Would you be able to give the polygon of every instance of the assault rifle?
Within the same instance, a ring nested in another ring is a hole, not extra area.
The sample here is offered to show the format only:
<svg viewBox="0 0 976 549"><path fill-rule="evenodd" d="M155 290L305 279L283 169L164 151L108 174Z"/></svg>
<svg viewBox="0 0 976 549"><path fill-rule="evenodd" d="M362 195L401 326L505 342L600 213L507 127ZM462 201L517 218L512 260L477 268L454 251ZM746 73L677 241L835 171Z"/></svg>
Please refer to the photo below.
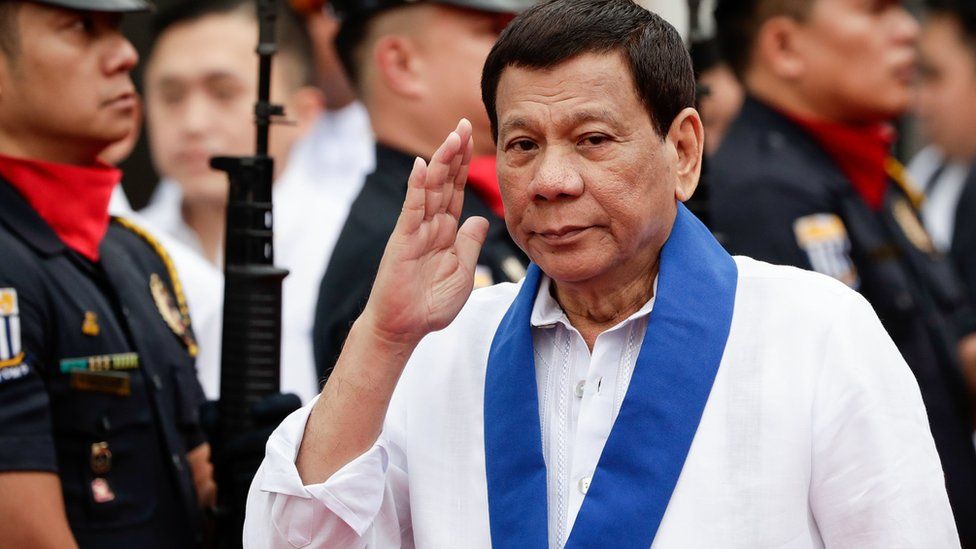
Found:
<svg viewBox="0 0 976 549"><path fill-rule="evenodd" d="M228 174L230 184L227 208L225 241L223 323L220 389L215 432L212 439L214 471L218 487L217 542L219 547L240 547L247 490L263 456L264 444L271 429L290 410L299 406L298 397L280 395L282 282L288 271L274 266L272 187L275 160L268 155L269 128L276 118L284 116L284 107L270 102L272 59L277 50L275 32L277 13L276 0L257 0L259 35L258 43L259 73L258 99L254 110L257 133L255 156L219 157L211 159L211 166Z"/></svg>

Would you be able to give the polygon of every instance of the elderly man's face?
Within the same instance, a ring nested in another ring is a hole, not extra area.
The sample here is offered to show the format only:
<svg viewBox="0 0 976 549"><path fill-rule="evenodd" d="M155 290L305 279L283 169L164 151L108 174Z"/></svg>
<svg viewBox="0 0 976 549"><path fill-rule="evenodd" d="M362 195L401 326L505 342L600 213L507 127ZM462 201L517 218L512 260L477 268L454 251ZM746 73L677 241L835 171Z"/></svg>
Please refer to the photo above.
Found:
<svg viewBox="0 0 976 549"><path fill-rule="evenodd" d="M676 198L688 199L697 180L701 146L701 123L693 109L684 111L665 138L658 134L637 94L630 72L621 53L581 55L547 71L510 67L503 72L497 91L498 135L497 147L498 171L509 231L534 262L557 282L586 283L648 273L668 235L676 213Z"/></svg>

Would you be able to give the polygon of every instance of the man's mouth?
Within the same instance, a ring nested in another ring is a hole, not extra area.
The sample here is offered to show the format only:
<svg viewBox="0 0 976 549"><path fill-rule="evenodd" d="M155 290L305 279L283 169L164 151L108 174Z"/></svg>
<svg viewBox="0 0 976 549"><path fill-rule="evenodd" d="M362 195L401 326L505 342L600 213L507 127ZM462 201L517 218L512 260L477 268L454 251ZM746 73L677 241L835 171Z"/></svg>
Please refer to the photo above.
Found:
<svg viewBox="0 0 976 549"><path fill-rule="evenodd" d="M126 109L138 107L138 95L134 92L130 91L118 95L104 102L103 106L111 108Z"/></svg>
<svg viewBox="0 0 976 549"><path fill-rule="evenodd" d="M589 226L565 226L557 228L539 231L535 231L536 236L540 237L546 242L552 244L564 244L572 242L590 228Z"/></svg>

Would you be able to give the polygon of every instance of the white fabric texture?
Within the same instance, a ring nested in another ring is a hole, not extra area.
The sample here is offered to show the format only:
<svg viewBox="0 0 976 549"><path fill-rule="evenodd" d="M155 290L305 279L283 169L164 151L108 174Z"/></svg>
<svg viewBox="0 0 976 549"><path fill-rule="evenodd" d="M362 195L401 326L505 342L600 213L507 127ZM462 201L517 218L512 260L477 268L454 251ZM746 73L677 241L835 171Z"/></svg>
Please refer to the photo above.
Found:
<svg viewBox="0 0 976 549"><path fill-rule="evenodd" d="M926 194L926 199L921 208L921 218L936 248L945 254L950 250L954 229L958 203L970 171L970 166L958 163L946 163L945 157L932 145L921 151L913 158L908 167L912 182L922 190L941 166L946 166Z"/></svg>
<svg viewBox="0 0 976 549"><path fill-rule="evenodd" d="M319 286L352 201L358 193L367 174L373 170L375 153L368 118L362 105L355 103L339 111L323 114L309 133L293 147L285 169L273 187L274 215L275 264L290 271L283 284L281 391L297 394L304 403L320 392L311 337ZM201 247L195 234L186 224L181 215L182 194L178 183L168 178L160 182L149 204L141 213L173 238L200 253ZM200 370L200 378L209 399L219 397L219 363L222 314L222 273L214 268L221 280L221 290L216 294L218 313L217 326L216 370ZM186 277L185 284L188 288L197 284L196 278Z"/></svg>
<svg viewBox="0 0 976 549"><path fill-rule="evenodd" d="M715 382L685 464L653 544L657 548L959 547L940 467L915 379L866 301L842 284L822 275L737 257L738 285L730 335ZM266 457L251 486L244 535L245 547L397 548L488 548L490 541L484 449L483 406L485 364L494 331L518 291L518 284L503 284L476 291L448 329L429 335L413 354L394 395L382 434L375 446L320 485L303 486L294 464L312 403L289 416L269 439ZM572 344L576 335L559 321L561 314L540 290L533 315L537 376L542 421L549 479L549 532L570 531L581 494L578 476L589 472L618 406L618 393L629 383L630 339L643 336L652 303L600 339L589 357ZM577 401L573 381L584 375L583 398ZM563 465L554 464L553 450L568 453ZM570 367L560 356L569 340ZM560 547L564 539L550 536L550 546ZM576 417L576 426L559 416Z"/></svg>

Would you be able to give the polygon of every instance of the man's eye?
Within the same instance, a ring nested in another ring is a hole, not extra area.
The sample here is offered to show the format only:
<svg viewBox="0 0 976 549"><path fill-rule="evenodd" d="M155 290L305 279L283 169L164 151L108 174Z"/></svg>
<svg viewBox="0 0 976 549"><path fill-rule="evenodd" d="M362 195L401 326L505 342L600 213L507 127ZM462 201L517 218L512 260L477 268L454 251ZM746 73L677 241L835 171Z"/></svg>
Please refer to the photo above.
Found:
<svg viewBox="0 0 976 549"><path fill-rule="evenodd" d="M607 136L601 135L587 135L580 140L579 144L583 146L599 146L605 144L608 140Z"/></svg>
<svg viewBox="0 0 976 549"><path fill-rule="evenodd" d="M537 147L532 141L525 139L520 139L510 143L509 148L516 151L521 152L525 152L533 150Z"/></svg>
<svg viewBox="0 0 976 549"><path fill-rule="evenodd" d="M71 21L71 28L77 30L82 31L88 34L93 34L95 30L96 26L94 19L90 14L83 14Z"/></svg>

